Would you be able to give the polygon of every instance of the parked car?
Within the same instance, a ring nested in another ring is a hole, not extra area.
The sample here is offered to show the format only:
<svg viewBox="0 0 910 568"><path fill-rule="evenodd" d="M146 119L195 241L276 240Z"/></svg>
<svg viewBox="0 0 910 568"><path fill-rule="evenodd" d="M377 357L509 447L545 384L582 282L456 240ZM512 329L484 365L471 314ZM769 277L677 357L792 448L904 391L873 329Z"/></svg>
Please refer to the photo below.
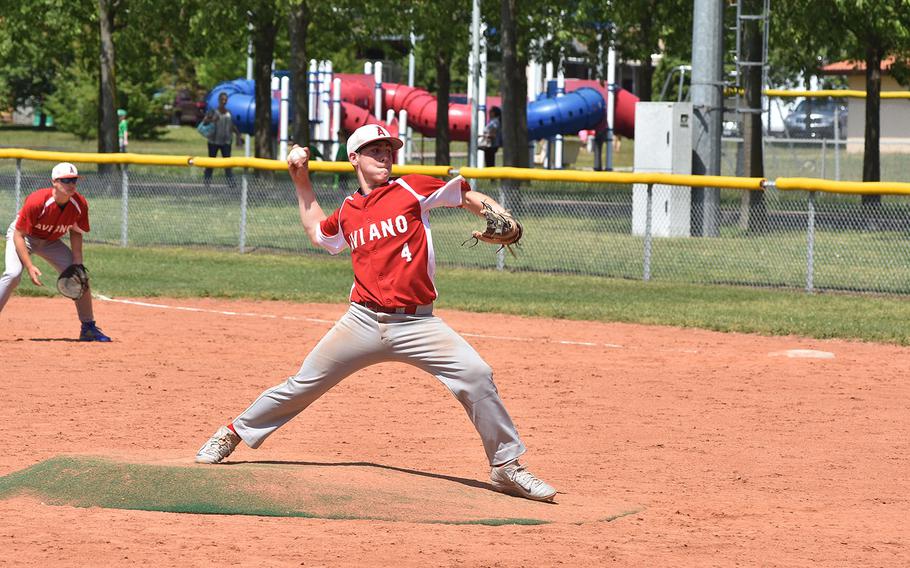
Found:
<svg viewBox="0 0 910 568"><path fill-rule="evenodd" d="M191 125L197 125L203 118L205 113L206 103L202 100L203 96L198 96L192 91L188 89L180 89L176 93L173 105L169 110L172 124Z"/></svg>
<svg viewBox="0 0 910 568"><path fill-rule="evenodd" d="M838 125L838 134L841 139L846 138L847 117L848 113L846 104L841 99L805 99L797 105L795 109L785 118L784 123L786 136L797 138L808 138L833 139L835 128L835 114L837 115Z"/></svg>

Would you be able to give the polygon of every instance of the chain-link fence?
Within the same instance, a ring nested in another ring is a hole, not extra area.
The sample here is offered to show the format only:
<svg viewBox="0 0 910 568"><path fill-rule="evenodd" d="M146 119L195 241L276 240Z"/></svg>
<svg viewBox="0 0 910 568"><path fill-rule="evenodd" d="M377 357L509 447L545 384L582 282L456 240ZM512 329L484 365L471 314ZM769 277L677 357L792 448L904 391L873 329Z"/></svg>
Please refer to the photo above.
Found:
<svg viewBox="0 0 910 568"><path fill-rule="evenodd" d="M717 200L702 201L715 190L654 185L648 207L648 186L551 181L477 180L477 189L506 204L524 224L525 234L519 254L514 257L482 245L473 248L464 242L481 221L459 209L437 209L430 215L438 265L699 283L910 294L910 196L881 195L880 201L863 203L861 196L817 192L717 189ZM235 170L231 181L218 169L211 184L205 184L196 168L149 170L101 175L86 167L78 189L89 200L92 229L85 241L124 246L196 246L229 248L246 252L261 250L324 255L310 244L300 224L295 192L286 172ZM23 161L21 171L4 168L0 174L0 218L6 227L29 192L49 185L48 163ZM312 173L318 199L328 213L356 188L351 174ZM672 232L660 224L673 223Z"/></svg>
<svg viewBox="0 0 910 568"><path fill-rule="evenodd" d="M859 181L863 180L863 166L864 154L860 151L848 151L848 141L820 138L780 138L766 137L763 144L764 172L767 178L788 177L811 177L823 179ZM906 150L907 144L890 141L881 141L880 169L881 179L894 181L904 179L910 166L910 151ZM721 174L731 176L743 176L743 139L730 137L723 139Z"/></svg>

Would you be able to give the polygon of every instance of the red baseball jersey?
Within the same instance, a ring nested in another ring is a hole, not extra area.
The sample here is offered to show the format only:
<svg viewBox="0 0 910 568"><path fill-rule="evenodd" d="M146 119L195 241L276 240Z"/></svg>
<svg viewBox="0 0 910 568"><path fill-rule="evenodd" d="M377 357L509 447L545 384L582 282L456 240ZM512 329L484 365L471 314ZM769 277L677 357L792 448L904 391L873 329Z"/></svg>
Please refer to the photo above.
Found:
<svg viewBox="0 0 910 568"><path fill-rule="evenodd" d="M84 233L90 231L87 200L80 194L76 192L62 209L55 201L53 195L53 188L43 188L34 192L27 197L17 217L15 227L20 231L32 237L49 240L58 240L71 229Z"/></svg>
<svg viewBox="0 0 910 568"><path fill-rule="evenodd" d="M435 256L428 216L431 209L438 207L456 207L461 205L463 192L471 188L460 175L447 182L425 175L413 174L404 176L372 190L367 196L359 192L347 197L340 207L321 223L317 239L320 245L334 255L350 246L354 276L354 282L350 296L352 302L371 302L388 307L431 304L438 296L434 281L435 273Z"/></svg>

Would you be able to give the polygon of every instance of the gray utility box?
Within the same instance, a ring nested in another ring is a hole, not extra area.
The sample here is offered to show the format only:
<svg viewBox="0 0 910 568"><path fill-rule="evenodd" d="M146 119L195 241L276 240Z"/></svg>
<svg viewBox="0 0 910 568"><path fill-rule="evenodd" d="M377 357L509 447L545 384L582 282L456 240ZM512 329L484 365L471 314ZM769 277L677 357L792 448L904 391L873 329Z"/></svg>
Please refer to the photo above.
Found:
<svg viewBox="0 0 910 568"><path fill-rule="evenodd" d="M651 102L636 102L635 122L634 171L682 174L692 174L692 103ZM691 237L691 187L654 185L652 190L651 213L651 235L664 237ZM645 235L647 206L647 184L634 184L633 189L633 212L632 235Z"/></svg>

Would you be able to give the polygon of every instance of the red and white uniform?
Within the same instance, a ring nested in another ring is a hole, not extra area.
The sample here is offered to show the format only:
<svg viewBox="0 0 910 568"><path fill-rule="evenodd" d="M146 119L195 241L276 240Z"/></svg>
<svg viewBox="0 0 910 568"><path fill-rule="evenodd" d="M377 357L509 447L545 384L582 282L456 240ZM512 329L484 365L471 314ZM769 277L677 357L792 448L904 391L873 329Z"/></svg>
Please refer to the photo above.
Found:
<svg viewBox="0 0 910 568"><path fill-rule="evenodd" d="M55 201L53 196L54 188L44 188L34 192L27 197L15 221L15 228L23 233L32 237L52 241L60 239L72 229L85 234L90 231L87 200L80 194L76 192L62 209Z"/></svg>
<svg viewBox="0 0 910 568"><path fill-rule="evenodd" d="M55 201L53 196L54 188L44 188L31 193L26 199L16 218L8 227L3 272L0 276L0 312L2 310L21 280L23 265L14 244L14 229L23 233L26 247L30 254L40 256L49 262L59 273L73 262L73 255L71 250L61 238L71 230L86 234L90 230L87 200L80 194L75 192L62 209ZM74 302L81 322L94 321L91 294L86 294Z"/></svg>
<svg viewBox="0 0 910 568"><path fill-rule="evenodd" d="M368 195L357 193L346 198L342 205L320 224L316 242L335 255L347 247L351 248L354 277L350 308L309 353L297 374L261 394L231 425L245 443L256 449L277 429L298 414L344 378L364 367L386 361L406 362L438 378L461 403L478 432L490 465L499 465L519 458L526 450L492 380L492 370L473 347L432 312L432 304L438 295L434 284L435 262L428 212L435 207L456 207L462 204L463 192L471 189L460 176L446 182L425 175L407 175L372 190ZM388 313L385 308L419 307L431 310Z"/></svg>
<svg viewBox="0 0 910 568"><path fill-rule="evenodd" d="M404 176L372 190L367 196L359 192L347 197L342 205L321 223L318 237L320 245L333 254L339 253L346 247L351 248L354 282L350 297L352 302L368 302L388 307L430 304L438 297L434 282L435 272L435 256L428 216L430 210L436 207L456 207L462 205L462 193L471 189L461 176L447 182L428 176L415 174Z"/></svg>

